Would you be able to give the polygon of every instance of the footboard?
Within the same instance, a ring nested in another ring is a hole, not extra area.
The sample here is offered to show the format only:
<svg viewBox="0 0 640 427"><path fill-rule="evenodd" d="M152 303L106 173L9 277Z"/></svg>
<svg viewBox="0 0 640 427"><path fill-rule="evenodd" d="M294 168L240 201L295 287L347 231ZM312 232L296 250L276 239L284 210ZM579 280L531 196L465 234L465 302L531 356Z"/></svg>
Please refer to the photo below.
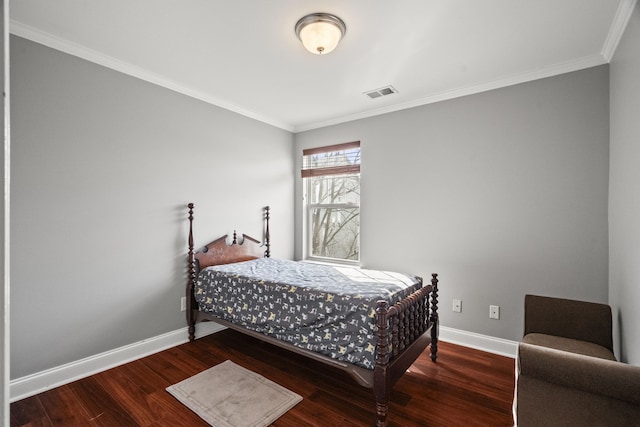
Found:
<svg viewBox="0 0 640 427"><path fill-rule="evenodd" d="M377 303L377 330L376 364L374 372L374 393L376 397L376 406L378 418L377 427L386 426L387 404L391 388L430 343L431 359L435 362L437 358L438 326L438 316L437 311L438 283L437 274L432 274L431 284L424 286L406 298L389 307L387 302L383 300Z"/></svg>

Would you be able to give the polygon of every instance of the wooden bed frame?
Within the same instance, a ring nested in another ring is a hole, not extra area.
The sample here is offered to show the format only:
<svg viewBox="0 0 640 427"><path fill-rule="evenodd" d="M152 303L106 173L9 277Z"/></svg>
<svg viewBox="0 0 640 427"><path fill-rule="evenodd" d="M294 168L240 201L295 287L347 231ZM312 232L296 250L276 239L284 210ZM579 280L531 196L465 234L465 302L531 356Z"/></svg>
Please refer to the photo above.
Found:
<svg viewBox="0 0 640 427"><path fill-rule="evenodd" d="M214 321L224 326L345 371L361 385L373 390L376 402L377 421L376 426L381 427L387 426L388 402L391 389L396 382L428 346L430 346L430 357L435 362L437 357L438 339L438 281L437 274L432 274L431 282L402 300L390 306L383 300L377 302L377 342L375 368L371 370L331 358L322 354L300 348L288 343L245 328L200 311L194 296L194 290L199 271L209 266L239 262L264 257L270 257L269 207L264 207L265 235L264 245L255 239L243 234L240 243L234 230L231 245L227 244L228 234L213 241L194 253L193 224L194 203L188 203L189 230L188 247L189 276L187 287L187 317L190 342L195 339L195 324L201 321Z"/></svg>

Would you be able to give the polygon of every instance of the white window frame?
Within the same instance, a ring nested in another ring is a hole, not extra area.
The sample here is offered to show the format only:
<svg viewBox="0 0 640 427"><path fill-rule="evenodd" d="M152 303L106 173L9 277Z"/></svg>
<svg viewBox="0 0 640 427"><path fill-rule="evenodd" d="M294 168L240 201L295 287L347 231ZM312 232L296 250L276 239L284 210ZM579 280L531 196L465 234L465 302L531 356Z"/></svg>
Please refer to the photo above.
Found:
<svg viewBox="0 0 640 427"><path fill-rule="evenodd" d="M313 230L312 217L314 209L323 208L332 209L358 209L358 217L361 213L360 194L358 194L358 203L310 203L312 199L312 186L313 176L303 178L304 197L303 195L304 213L304 217L303 224L306 243L304 249L304 259L310 261L337 264L356 265L360 264L361 251L360 242L360 224L358 224L357 240L358 250L358 259L349 259L318 256L313 254ZM338 174L338 176L358 176L358 187L361 187L361 175L358 164L357 172L352 171ZM347 146L354 144L359 145L359 141L345 144L339 144L335 146L321 147L318 150L326 149L326 152L338 151L336 147ZM330 174L326 176L335 175L336 174Z"/></svg>

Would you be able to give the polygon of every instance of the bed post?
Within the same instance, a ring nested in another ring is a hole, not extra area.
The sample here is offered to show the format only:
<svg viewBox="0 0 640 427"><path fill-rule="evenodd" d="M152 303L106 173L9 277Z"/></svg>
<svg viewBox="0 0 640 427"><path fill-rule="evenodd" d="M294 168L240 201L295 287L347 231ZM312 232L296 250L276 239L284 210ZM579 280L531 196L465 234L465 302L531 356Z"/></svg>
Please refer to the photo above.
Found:
<svg viewBox="0 0 640 427"><path fill-rule="evenodd" d="M267 258L270 258L270 232L269 228L270 212L270 208L271 207L268 206L264 207L264 217L266 222L265 237L265 247L266 245L265 255L263 255Z"/></svg>
<svg viewBox="0 0 640 427"><path fill-rule="evenodd" d="M439 318L437 310L438 308L438 274L434 273L433 272L431 282L433 288L431 294L431 313L430 320L432 323L431 335L430 354L432 361L435 362L437 358L438 343L439 329Z"/></svg>
<svg viewBox="0 0 640 427"><path fill-rule="evenodd" d="M389 351L388 308L388 303L384 300L379 300L377 304L376 312L377 316L377 340L373 390L375 397L377 418L376 427L387 427L388 401L390 390L387 377L387 370L390 358Z"/></svg>
<svg viewBox="0 0 640 427"><path fill-rule="evenodd" d="M193 230L193 214L194 204L189 202L188 207L189 230L188 243L188 261L189 265L188 280L186 292L187 310L187 317L189 341L194 341L195 337L195 319L193 310L194 306L194 297L193 295L196 278L196 271L194 251Z"/></svg>

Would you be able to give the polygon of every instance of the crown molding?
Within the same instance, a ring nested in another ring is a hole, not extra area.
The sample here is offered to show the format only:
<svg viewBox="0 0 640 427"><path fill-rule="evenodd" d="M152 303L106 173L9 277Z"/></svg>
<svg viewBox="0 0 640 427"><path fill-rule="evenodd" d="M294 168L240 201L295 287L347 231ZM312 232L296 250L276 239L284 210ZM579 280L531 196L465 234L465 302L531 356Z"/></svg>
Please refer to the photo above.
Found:
<svg viewBox="0 0 640 427"><path fill-rule="evenodd" d="M554 76L608 63L613 55L635 6L637 0L621 0L620 4L601 53L588 56L527 72L506 76L502 78L429 95L405 102L369 111L341 116L326 120L299 125L288 124L260 115L206 94L143 68L125 62L80 45L47 33L14 20L10 21L10 33L52 48L174 91L290 132L298 133L389 113L492 90Z"/></svg>
<svg viewBox="0 0 640 427"><path fill-rule="evenodd" d="M600 53L584 57L531 71L508 76L495 80L445 91L406 102L387 106L379 109L338 117L320 122L311 123L297 127L293 130L296 133L344 123L411 108L479 93L528 82L605 64L608 63Z"/></svg>
<svg viewBox="0 0 640 427"><path fill-rule="evenodd" d="M621 0L612 24L602 49L602 55L608 63L611 61L628 23L636 4L636 0Z"/></svg>
<svg viewBox="0 0 640 427"><path fill-rule="evenodd" d="M204 93L188 86L141 67L128 63L78 44L32 27L15 20L10 20L10 33L54 49L120 72L168 89L173 91L228 110L247 117L287 131L292 132L293 128L287 124L258 114Z"/></svg>

